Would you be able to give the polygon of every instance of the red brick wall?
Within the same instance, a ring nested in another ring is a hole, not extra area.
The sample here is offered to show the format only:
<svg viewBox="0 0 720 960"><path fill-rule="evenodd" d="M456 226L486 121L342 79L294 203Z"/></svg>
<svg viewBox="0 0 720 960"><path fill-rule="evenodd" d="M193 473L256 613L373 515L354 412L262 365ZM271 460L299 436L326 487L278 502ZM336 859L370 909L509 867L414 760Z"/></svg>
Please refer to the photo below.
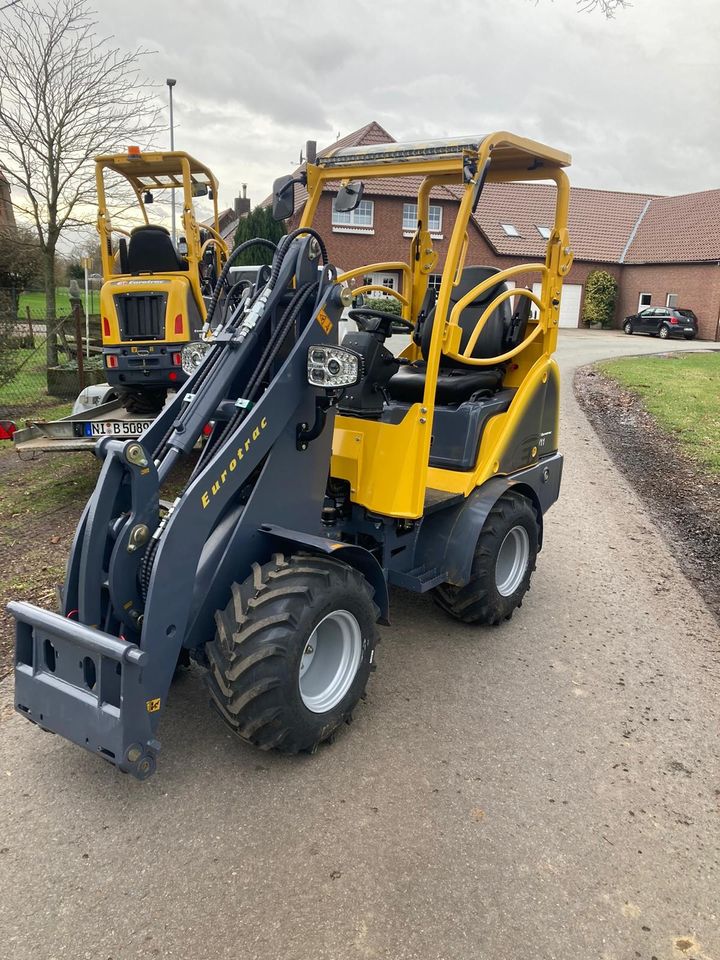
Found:
<svg viewBox="0 0 720 960"><path fill-rule="evenodd" d="M718 340L718 321L720 314L720 267L716 264L671 264L667 265L627 265L623 267L617 315L618 325L623 318L638 312L639 296L641 292L652 294L652 306L665 306L668 293L678 293L678 306L693 309L698 318L700 339Z"/></svg>

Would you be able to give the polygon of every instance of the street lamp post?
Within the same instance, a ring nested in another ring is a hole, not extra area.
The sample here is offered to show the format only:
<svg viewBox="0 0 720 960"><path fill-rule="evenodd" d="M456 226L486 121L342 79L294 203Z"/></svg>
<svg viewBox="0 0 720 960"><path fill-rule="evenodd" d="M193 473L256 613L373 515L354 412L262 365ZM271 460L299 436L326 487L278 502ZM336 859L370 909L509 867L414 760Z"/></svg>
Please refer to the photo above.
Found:
<svg viewBox="0 0 720 960"><path fill-rule="evenodd" d="M173 88L176 84L176 79L169 78L165 81L169 89L169 103L170 125L170 145L171 151L174 151L174 129L173 106ZM176 221L175 198L175 189L171 189L172 217L172 237L173 245L176 245Z"/></svg>

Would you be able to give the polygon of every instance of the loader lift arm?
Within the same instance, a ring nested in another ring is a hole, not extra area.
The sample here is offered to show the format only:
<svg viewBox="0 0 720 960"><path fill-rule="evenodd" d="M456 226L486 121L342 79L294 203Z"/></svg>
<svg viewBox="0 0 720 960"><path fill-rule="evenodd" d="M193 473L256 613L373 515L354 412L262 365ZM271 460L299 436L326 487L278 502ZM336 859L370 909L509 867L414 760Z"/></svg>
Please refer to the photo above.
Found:
<svg viewBox="0 0 720 960"><path fill-rule="evenodd" d="M314 423L316 402L328 392L307 386L307 353L314 343L336 344L339 319L343 306L334 268L317 269L322 247L311 229L289 235L277 254L269 282L230 317L208 342L205 358L172 401L139 440L101 439L96 450L103 463L99 481L79 524L68 566L61 618L20 603L12 606L22 640L18 647L21 671L17 694L24 715L114 762L119 768L142 778L154 771L159 744L155 735L181 647L199 650L212 634L214 611L225 603L228 582L290 540L309 549L343 550L343 545L323 541L320 523L333 430L325 428L305 446L296 443L299 425ZM160 510L160 490L175 462L191 450L209 420L216 423L207 448L185 488L167 513ZM380 595L386 590L382 571L372 555L355 546L344 552L373 576ZM90 688L82 665L90 655L99 657L98 681ZM64 693L56 710L40 707L49 686ZM277 496L292 475L292 496Z"/></svg>

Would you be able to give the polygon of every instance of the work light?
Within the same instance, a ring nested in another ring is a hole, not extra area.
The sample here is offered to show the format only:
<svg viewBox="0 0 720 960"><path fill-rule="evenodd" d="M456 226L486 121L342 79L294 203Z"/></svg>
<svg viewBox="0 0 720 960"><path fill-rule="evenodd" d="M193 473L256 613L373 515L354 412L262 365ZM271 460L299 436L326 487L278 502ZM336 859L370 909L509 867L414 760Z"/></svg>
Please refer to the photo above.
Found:
<svg viewBox="0 0 720 960"><path fill-rule="evenodd" d="M341 347L334 346L316 345L309 348L308 352L307 367L308 381L311 385L329 388L344 387L352 385L358 382L362 375L362 359L360 355L351 350Z"/></svg>
<svg viewBox="0 0 720 960"><path fill-rule="evenodd" d="M185 345L182 349L182 368L186 374L191 375L198 369L205 357L211 346L210 342L202 341L195 341Z"/></svg>

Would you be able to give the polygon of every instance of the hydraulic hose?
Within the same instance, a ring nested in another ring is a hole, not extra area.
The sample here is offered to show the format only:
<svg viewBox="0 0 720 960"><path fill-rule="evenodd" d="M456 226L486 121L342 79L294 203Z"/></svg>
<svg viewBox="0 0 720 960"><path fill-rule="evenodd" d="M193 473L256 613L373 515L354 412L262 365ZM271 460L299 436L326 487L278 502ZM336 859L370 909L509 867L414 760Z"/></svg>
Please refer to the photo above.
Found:
<svg viewBox="0 0 720 960"><path fill-rule="evenodd" d="M209 328L211 322L214 315L221 291L230 269L234 260L240 253L254 245L260 245L272 250L273 254L277 251L277 246L271 241L265 238L253 238L240 244L232 251L223 267L214 289L210 305L209 305L205 322L205 329Z"/></svg>
<svg viewBox="0 0 720 960"><path fill-rule="evenodd" d="M323 239L319 233L313 228L309 227L305 227L295 229L281 239L278 245L277 254L273 263L273 269L268 283L272 288L277 278L285 256L288 251L292 241L299 236L306 235L313 236L316 240L320 249L322 261L323 265L327 265L328 261L327 249Z"/></svg>
<svg viewBox="0 0 720 960"><path fill-rule="evenodd" d="M318 281L304 285L296 292L287 307L273 336L266 346L254 372L247 385L244 399L250 403L254 401L261 383L294 324L300 311L311 294L317 291ZM195 476L208 460L212 453L238 424L249 410L237 408L213 444L208 443L203 450L190 478Z"/></svg>

